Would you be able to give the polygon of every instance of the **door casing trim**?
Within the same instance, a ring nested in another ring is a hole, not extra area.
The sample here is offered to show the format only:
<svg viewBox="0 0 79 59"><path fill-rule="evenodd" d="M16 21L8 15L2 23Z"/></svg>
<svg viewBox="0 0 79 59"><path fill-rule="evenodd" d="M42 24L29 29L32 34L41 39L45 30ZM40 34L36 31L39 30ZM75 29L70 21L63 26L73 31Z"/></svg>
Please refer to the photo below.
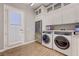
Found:
<svg viewBox="0 0 79 59"><path fill-rule="evenodd" d="M9 38L7 36L8 34L7 32L8 32L8 30L6 31L5 30L8 29L8 26L5 25L8 23L6 21L7 16L6 16L6 11L8 8L11 8L16 10L22 11L12 6L6 4L3 5L4 8L3 10L4 10L4 34L3 34L4 35L4 39L3 40L4 40L4 45L3 46L4 49L7 49L8 47L6 45L8 43L7 39ZM24 38L22 44L24 43L24 40L25 40L25 33L24 33ZM25 32L25 27L24 27L24 24L23 24L23 27ZM24 15L21 16L24 17ZM24 23L24 20L23 20L23 23ZM24 14L24 13L23 14ZM23 19L24 19L24 18ZM6 27L7 27L7 28ZM5 28L6 28L6 29ZM18 45L19 45L19 44Z"/></svg>

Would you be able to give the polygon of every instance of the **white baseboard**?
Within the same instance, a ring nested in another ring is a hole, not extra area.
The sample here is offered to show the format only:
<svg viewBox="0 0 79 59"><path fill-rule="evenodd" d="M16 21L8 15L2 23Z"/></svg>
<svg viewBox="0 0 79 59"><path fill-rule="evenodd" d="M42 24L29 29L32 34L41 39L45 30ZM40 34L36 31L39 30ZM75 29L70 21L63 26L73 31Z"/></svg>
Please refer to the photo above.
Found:
<svg viewBox="0 0 79 59"><path fill-rule="evenodd" d="M20 44L16 45L16 46L4 48L5 49L0 50L0 52L3 52L9 49L11 49L17 47L24 45L29 44L33 42L35 42L35 40L27 42Z"/></svg>

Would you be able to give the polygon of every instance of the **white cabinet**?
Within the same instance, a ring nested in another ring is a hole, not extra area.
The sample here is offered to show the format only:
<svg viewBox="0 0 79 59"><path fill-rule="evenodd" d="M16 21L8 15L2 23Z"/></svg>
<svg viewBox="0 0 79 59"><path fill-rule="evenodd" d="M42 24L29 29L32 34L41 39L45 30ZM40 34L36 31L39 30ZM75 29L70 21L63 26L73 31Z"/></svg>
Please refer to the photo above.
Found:
<svg viewBox="0 0 79 59"><path fill-rule="evenodd" d="M77 52L78 56L79 56L79 36L78 34L76 41L77 39L77 50L78 48Z"/></svg>
<svg viewBox="0 0 79 59"><path fill-rule="evenodd" d="M79 50L78 45L79 39L78 41L79 36L73 35L72 38L72 56L77 56L78 54L78 48Z"/></svg>
<svg viewBox="0 0 79 59"><path fill-rule="evenodd" d="M72 38L72 55L75 56L79 56L79 35L74 35Z"/></svg>
<svg viewBox="0 0 79 59"><path fill-rule="evenodd" d="M66 24L75 23L79 22L79 4L77 3L73 3L66 5L65 3L65 7L62 3L61 6L60 3L56 4L54 7L52 4L52 9L53 7L52 11L47 12L46 9L46 7L42 6L36 10L42 9L41 10L41 12L43 12L38 15L35 16L38 18L39 21L39 19L43 21L44 25L55 25ZM50 6L49 5L49 7L50 7Z"/></svg>
<svg viewBox="0 0 79 59"><path fill-rule="evenodd" d="M45 17L45 21L47 25L52 25L53 23L53 11L49 11L51 12L46 13Z"/></svg>
<svg viewBox="0 0 79 59"><path fill-rule="evenodd" d="M62 7L62 14L63 20L63 24L75 23L76 21L75 22L76 17L75 14L76 16L75 9L75 4L73 3Z"/></svg>
<svg viewBox="0 0 79 59"><path fill-rule="evenodd" d="M46 8L47 11L45 15L45 21L47 25L52 25L53 23L53 6L51 5Z"/></svg>
<svg viewBox="0 0 79 59"><path fill-rule="evenodd" d="M47 25L57 25L62 23L61 19L62 21L61 17L61 13L60 10L55 10L57 11L52 11L46 14L45 17L45 21Z"/></svg>
<svg viewBox="0 0 79 59"><path fill-rule="evenodd" d="M38 11L38 15L35 16L35 21L39 21L42 20L42 30L45 30L46 23L45 19L45 15L46 11L45 7L43 5L41 6L36 10L35 11L35 12ZM41 8L41 14L39 11Z"/></svg>
<svg viewBox="0 0 79 59"><path fill-rule="evenodd" d="M75 8L76 18L76 22L79 22L79 3L77 3L75 4Z"/></svg>
<svg viewBox="0 0 79 59"><path fill-rule="evenodd" d="M76 45L77 50L77 54L79 57L79 34L78 36L77 34L76 39L77 47Z"/></svg>
<svg viewBox="0 0 79 59"><path fill-rule="evenodd" d="M62 24L62 15L61 10L62 12L61 8L59 9L58 9L54 11L53 20L54 25L57 25Z"/></svg>
<svg viewBox="0 0 79 59"><path fill-rule="evenodd" d="M46 13L46 8L42 5L37 9L36 8L35 12L38 17L39 14L39 16Z"/></svg>

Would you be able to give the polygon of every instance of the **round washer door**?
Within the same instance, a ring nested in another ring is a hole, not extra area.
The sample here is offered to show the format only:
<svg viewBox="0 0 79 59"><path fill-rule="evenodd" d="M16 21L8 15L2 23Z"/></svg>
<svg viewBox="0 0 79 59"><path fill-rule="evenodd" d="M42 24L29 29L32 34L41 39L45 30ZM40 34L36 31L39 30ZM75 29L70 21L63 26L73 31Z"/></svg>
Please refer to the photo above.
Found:
<svg viewBox="0 0 79 59"><path fill-rule="evenodd" d="M50 37L48 35L44 34L43 37L43 39L42 39L44 43L48 44L50 41Z"/></svg>
<svg viewBox="0 0 79 59"><path fill-rule="evenodd" d="M70 43L67 38L66 38L62 36L57 36L54 40L56 46L61 49L64 50L68 49L70 47Z"/></svg>

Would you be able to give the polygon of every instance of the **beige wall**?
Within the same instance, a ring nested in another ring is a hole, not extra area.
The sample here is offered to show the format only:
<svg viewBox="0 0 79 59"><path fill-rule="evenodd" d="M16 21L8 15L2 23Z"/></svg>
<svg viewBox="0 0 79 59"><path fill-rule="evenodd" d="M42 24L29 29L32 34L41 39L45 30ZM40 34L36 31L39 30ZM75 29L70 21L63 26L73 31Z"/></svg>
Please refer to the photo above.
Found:
<svg viewBox="0 0 79 59"><path fill-rule="evenodd" d="M12 6L16 8L18 8L24 11L24 15L25 29L25 42L29 42L34 40L35 38L35 26L34 15L35 15L33 11L29 5L20 3L11 3L13 4L9 3L11 4L6 4ZM1 11L0 16L0 28L1 26L0 31L0 50L3 49L3 42L4 44L3 37L3 6L2 5L4 4L0 4L0 13Z"/></svg>

